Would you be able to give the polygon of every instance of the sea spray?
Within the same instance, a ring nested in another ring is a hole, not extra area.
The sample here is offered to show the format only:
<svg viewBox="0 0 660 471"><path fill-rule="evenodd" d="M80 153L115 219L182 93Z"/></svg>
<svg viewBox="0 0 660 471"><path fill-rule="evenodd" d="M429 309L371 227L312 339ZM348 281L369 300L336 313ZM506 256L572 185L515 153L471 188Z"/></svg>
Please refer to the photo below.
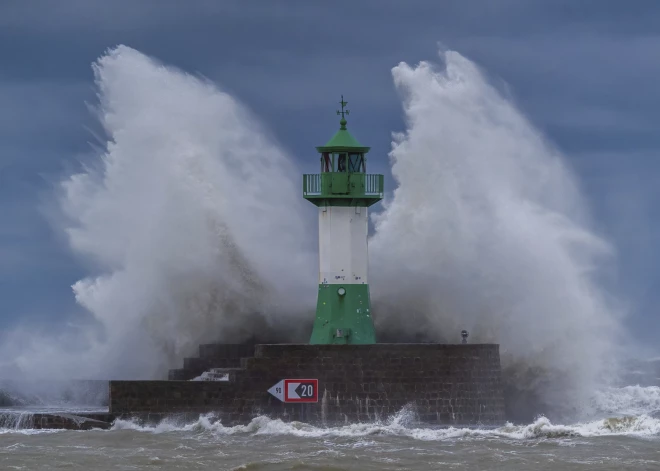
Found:
<svg viewBox="0 0 660 471"><path fill-rule="evenodd" d="M393 69L394 81L402 97L406 131L395 134L390 156L396 187L383 212L373 215L376 232L369 244L376 328L410 338L443 342L458 342L461 329L470 330L470 342L500 342L503 364L518 389L537 397L534 406L543 408L530 413L566 411L572 414L578 413L617 355L618 314L596 280L612 254L612 248L590 228L588 213L574 176L561 154L551 146L509 99L492 86L475 64L454 51L441 52L443 67L425 61L414 67L402 63Z"/></svg>
<svg viewBox="0 0 660 471"><path fill-rule="evenodd" d="M0 411L0 433L10 431L16 431L33 428L33 413L22 411Z"/></svg>
<svg viewBox="0 0 660 471"><path fill-rule="evenodd" d="M10 352L15 370L39 376L64 373L86 378L162 378L170 367L180 366L183 357L194 353L199 343L215 341L239 342L253 335L286 327L288 339L296 335L294 318L313 317L315 286L315 259L307 225L313 218L305 218L296 169L274 141L268 139L254 117L233 98L210 83L161 64L128 47L121 46L110 50L93 65L98 93L97 115L107 139L100 153L84 163L84 170L65 179L61 185L62 224L73 252L90 266L90 275L74 284L75 299L101 328L79 331L78 342L86 347L71 353L54 339L25 336L20 353Z"/></svg>
<svg viewBox="0 0 660 471"><path fill-rule="evenodd" d="M257 326L251 316L258 312L274 324L292 324L288 317L304 313L313 295L313 258L304 241L305 227L295 169L291 162L265 134L246 109L211 84L159 64L128 47L118 47L99 60L94 67L99 92L101 122L110 137L101 172L87 172L65 181L66 194L63 204L73 223L68 229L72 248L102 262L105 273L75 284L76 299L100 320L115 339L113 349L120 345L132 356L138 351L145 361L133 375L152 376L156 365L172 366L203 341L239 341L255 333ZM124 355L115 358L113 369L126 368Z"/></svg>
<svg viewBox="0 0 660 471"><path fill-rule="evenodd" d="M660 387L654 386L640 387L642 386L627 386L618 388L610 387L601 389L596 391L592 399L595 410L609 414L621 414L632 415L651 414L656 417L660 417Z"/></svg>

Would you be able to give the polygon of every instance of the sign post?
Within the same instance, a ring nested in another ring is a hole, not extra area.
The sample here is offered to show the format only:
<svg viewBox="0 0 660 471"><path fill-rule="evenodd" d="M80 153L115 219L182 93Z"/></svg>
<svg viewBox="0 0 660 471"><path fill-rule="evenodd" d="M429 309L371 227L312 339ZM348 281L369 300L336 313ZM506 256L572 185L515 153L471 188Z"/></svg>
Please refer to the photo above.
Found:
<svg viewBox="0 0 660 471"><path fill-rule="evenodd" d="M285 379L280 381L268 390L269 393L284 403L318 403L318 379Z"/></svg>

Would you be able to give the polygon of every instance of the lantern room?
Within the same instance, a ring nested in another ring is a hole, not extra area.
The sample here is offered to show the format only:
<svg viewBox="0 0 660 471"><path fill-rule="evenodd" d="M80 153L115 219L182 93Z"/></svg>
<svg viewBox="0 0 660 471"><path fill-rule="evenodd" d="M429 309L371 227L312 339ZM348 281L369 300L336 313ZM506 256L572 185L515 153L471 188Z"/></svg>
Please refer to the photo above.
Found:
<svg viewBox="0 0 660 471"><path fill-rule="evenodd" d="M317 147L317 151L321 154L321 173L341 172L346 173L366 173L366 159L365 154L369 151L369 147L362 146L349 132L346 127L347 123L345 116L350 113L345 107L346 103L342 95L341 106L341 110L337 110L337 114L341 115L340 128L330 140L323 146Z"/></svg>
<svg viewBox="0 0 660 471"><path fill-rule="evenodd" d="M320 154L320 174L307 174L303 176L303 196L311 202L318 206L333 204L345 204L343 200L347 200L347 205L368 207L383 199L383 176L367 174L366 169L367 160L366 155L369 151L370 147L363 146L347 129L346 115L350 113L345 107L346 103L342 95L341 109L336 113L341 116L340 128L324 146L315 147Z"/></svg>

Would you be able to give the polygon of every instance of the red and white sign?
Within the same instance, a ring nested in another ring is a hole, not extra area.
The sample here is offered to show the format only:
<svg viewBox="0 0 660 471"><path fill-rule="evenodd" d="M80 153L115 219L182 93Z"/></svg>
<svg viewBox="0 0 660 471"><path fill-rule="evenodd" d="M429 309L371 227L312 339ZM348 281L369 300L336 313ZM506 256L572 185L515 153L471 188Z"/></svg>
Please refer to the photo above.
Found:
<svg viewBox="0 0 660 471"><path fill-rule="evenodd" d="M283 402L288 403L314 403L318 402L318 379L284 379L279 382L270 388L268 392Z"/></svg>

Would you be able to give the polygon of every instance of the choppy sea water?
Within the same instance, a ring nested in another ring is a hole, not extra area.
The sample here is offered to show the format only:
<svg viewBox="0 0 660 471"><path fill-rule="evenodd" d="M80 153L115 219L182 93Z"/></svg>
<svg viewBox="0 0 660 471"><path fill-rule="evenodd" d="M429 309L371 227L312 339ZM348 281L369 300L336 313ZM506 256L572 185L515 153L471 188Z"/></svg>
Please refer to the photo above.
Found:
<svg viewBox="0 0 660 471"><path fill-rule="evenodd" d="M257 417L249 425L225 427L211 415L204 415L192 423L178 423L166 420L154 426L144 426L132 421L118 420L110 430L74 431L39 430L8 428L0 429L0 470L154 470L421 470L444 469L497 470L572 470L589 469L610 470L660 470L660 421L650 413L612 417L568 425L554 424L542 417L527 425L508 425L493 429L465 428L424 428L413 424L413 414L405 410L381 423L357 424L328 428ZM660 388L628 388L628 399L639 398L629 410L656 407L647 400L659 397ZM608 398L620 397L620 393Z"/></svg>

